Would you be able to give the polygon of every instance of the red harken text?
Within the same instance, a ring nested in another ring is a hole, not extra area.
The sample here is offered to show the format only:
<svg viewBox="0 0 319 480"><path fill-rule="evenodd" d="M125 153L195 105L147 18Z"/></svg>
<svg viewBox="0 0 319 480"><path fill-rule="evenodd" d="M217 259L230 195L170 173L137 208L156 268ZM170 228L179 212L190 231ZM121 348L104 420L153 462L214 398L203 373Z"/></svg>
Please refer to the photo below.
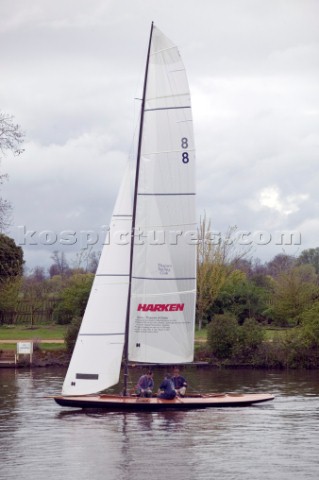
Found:
<svg viewBox="0 0 319 480"><path fill-rule="evenodd" d="M146 312L147 311L151 311L153 312L157 311L161 312L165 311L183 311L184 309L184 304L139 304L137 310Z"/></svg>

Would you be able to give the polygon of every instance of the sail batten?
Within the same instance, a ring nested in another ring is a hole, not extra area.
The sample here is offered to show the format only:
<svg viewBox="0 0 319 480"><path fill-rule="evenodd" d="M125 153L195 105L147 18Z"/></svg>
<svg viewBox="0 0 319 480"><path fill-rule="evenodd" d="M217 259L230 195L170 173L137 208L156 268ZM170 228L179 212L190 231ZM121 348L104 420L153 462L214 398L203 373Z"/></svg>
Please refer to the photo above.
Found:
<svg viewBox="0 0 319 480"><path fill-rule="evenodd" d="M194 277L179 277L181 278L175 277L170 278L152 277L138 277L134 276L131 278L139 280L149 280L164 281L181 280L196 280L196 278Z"/></svg>
<svg viewBox="0 0 319 480"><path fill-rule="evenodd" d="M125 334L124 332L120 333L79 333L79 336L121 336Z"/></svg>
<svg viewBox="0 0 319 480"><path fill-rule="evenodd" d="M160 50L157 50L151 51L150 55L153 56L151 55L156 55L169 50L176 48L176 46L174 45L171 46ZM156 28L155 26L154 29Z"/></svg>
<svg viewBox="0 0 319 480"><path fill-rule="evenodd" d="M196 195L196 193L192 192L184 192L186 193L180 192L167 192L163 193L153 192L148 193L142 192L137 194L139 195L137 196L177 196Z"/></svg>
<svg viewBox="0 0 319 480"><path fill-rule="evenodd" d="M158 155L174 153L180 153L184 151L180 149L177 150L162 151L146 152L145 151L144 156ZM187 150L190 151L196 151L193 149L194 150L189 149Z"/></svg>
<svg viewBox="0 0 319 480"><path fill-rule="evenodd" d="M170 110L185 109L189 109L192 107L188 105L186 106L179 106L161 107L145 109L145 112L159 111L164 110Z"/></svg>
<svg viewBox="0 0 319 480"><path fill-rule="evenodd" d="M100 273L101 274L96 274L97 277L127 277L130 275L128 274L117 274L111 273L107 274L107 273L102 274Z"/></svg>

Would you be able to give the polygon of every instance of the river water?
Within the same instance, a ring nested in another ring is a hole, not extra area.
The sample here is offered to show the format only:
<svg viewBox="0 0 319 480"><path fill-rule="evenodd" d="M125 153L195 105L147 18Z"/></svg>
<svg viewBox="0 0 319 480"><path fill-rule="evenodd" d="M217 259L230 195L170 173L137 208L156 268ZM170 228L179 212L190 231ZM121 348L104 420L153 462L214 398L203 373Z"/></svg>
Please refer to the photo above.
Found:
<svg viewBox="0 0 319 480"><path fill-rule="evenodd" d="M147 413L112 413L64 409L45 397L60 392L65 371L61 369L0 369L0 480L6 480L105 480L112 479L131 480L158 479L199 480L203 479L242 480L283 480L318 479L319 471L319 393L318 372L312 371L289 372L245 370L226 370L189 368L184 372L192 387L209 391L271 392L277 396L273 402L242 408L223 408L181 412ZM130 373L133 384L141 372L138 368ZM155 372L155 381L159 382L164 372L160 370Z"/></svg>

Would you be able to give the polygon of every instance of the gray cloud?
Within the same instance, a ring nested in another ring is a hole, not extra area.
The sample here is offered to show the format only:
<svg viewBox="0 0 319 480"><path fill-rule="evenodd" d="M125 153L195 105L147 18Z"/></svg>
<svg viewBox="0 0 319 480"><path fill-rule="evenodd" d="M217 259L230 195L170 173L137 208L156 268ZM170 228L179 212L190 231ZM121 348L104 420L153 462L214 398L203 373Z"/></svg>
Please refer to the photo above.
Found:
<svg viewBox="0 0 319 480"><path fill-rule="evenodd" d="M304 248L315 247L319 245L318 196L319 99L318 64L318 31L319 5L316 0L271 0L181 1L81 1L69 0L53 3L46 0L33 0L32 5L20 0L3 0L1 4L0 37L2 65L0 88L0 109L14 115L27 134L24 156L4 159L2 169L10 174L10 180L3 188L2 194L14 204L13 236L19 224L35 230L93 230L108 222L127 157L133 154L132 146L138 118L141 90L149 28L152 20L179 46L188 71L192 97L197 153L198 217L206 210L216 231L226 231L230 224L246 231L301 231L302 246L258 245L253 253L266 260L284 249L292 253ZM53 247L25 246L25 254L29 265L47 264ZM76 245L65 250L72 256L78 252Z"/></svg>

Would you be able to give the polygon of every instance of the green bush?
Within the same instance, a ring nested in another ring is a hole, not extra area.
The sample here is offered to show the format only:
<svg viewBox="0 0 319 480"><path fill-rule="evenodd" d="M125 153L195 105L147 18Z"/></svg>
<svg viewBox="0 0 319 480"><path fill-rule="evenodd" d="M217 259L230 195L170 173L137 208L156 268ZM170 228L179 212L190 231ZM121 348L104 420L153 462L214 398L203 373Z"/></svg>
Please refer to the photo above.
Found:
<svg viewBox="0 0 319 480"><path fill-rule="evenodd" d="M251 360L253 356L263 341L264 335L263 328L253 319L246 319L243 325L239 326L235 317L229 313L221 315L216 315L212 321L208 326L207 336L208 344L212 354L219 359L230 359Z"/></svg>
<svg viewBox="0 0 319 480"><path fill-rule="evenodd" d="M264 331L261 325L257 323L255 319L250 318L246 319L243 325L239 327L238 331L238 335L237 344L234 349L234 354L243 357L247 360L251 358L263 341L264 337Z"/></svg>
<svg viewBox="0 0 319 480"><path fill-rule="evenodd" d="M220 359L228 358L232 356L234 348L238 340L239 332L239 326L235 317L232 314L226 313L225 314L215 315L213 319L208 326L207 331L207 341L213 355Z"/></svg>
<svg viewBox="0 0 319 480"><path fill-rule="evenodd" d="M94 278L93 274L76 274L69 278L68 286L61 292L60 301L55 308L53 314L54 321L59 324L66 324L70 323L72 318L79 316L79 317L83 316L87 303L92 285L93 279Z"/></svg>
<svg viewBox="0 0 319 480"><path fill-rule="evenodd" d="M53 312L53 319L54 323L61 325L71 324L73 313L71 309L67 308L61 303L59 303L55 308Z"/></svg>
<svg viewBox="0 0 319 480"><path fill-rule="evenodd" d="M73 318L66 331L64 339L65 340L66 348L68 353L72 354L76 341L80 327L82 319L80 317L77 317Z"/></svg>
<svg viewBox="0 0 319 480"><path fill-rule="evenodd" d="M300 334L302 342L308 347L319 347L319 302L317 301L309 308L302 313L301 318L301 330Z"/></svg>

